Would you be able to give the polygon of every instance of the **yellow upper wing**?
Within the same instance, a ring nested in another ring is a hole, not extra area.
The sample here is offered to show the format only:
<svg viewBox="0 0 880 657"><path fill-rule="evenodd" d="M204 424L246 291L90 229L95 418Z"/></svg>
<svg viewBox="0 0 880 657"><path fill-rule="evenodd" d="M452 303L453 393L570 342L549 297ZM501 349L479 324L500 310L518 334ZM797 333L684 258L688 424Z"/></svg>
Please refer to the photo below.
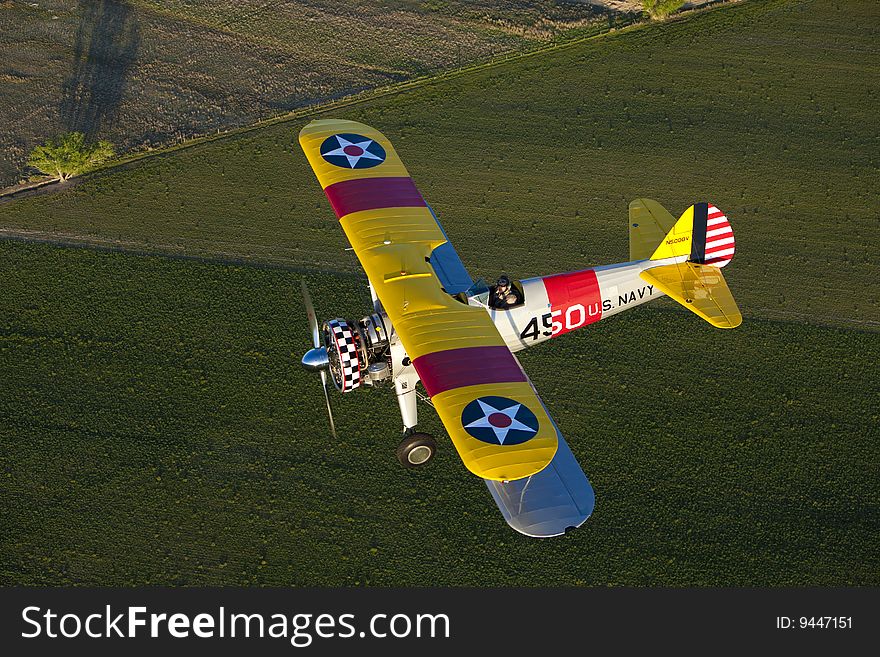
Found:
<svg viewBox="0 0 880 657"><path fill-rule="evenodd" d="M389 141L381 133L361 123L339 120L318 120L304 127L298 139L350 242L466 467L481 478L497 480L519 479L537 473L549 464L557 449L557 432L528 380L484 309L463 304L445 293L426 258L447 240Z"/></svg>

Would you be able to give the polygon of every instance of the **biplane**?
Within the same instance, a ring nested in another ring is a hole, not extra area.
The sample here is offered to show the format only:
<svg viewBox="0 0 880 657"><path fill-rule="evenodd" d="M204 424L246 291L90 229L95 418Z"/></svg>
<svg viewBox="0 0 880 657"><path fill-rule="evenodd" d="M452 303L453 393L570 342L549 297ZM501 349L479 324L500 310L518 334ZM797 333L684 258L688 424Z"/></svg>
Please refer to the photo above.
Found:
<svg viewBox="0 0 880 657"><path fill-rule="evenodd" d="M341 394L383 385L395 390L405 434L395 454L405 468L422 467L434 457L438 444L431 435L418 431L417 401L422 398L436 410L466 468L484 481L508 524L526 536L554 537L581 525L593 513L593 488L514 353L667 295L717 328L734 328L742 318L721 271L733 258L735 242L729 220L717 207L707 202L693 204L677 220L656 201L638 198L629 205L629 262L515 281L504 275L492 284L471 278L434 213L420 193L391 144L379 131L358 122L331 119L313 121L300 132L299 141L370 283L373 310L359 321L337 317L319 325L307 289L302 288L314 346L302 358L303 367L321 376L331 429L335 435L327 381Z"/></svg>

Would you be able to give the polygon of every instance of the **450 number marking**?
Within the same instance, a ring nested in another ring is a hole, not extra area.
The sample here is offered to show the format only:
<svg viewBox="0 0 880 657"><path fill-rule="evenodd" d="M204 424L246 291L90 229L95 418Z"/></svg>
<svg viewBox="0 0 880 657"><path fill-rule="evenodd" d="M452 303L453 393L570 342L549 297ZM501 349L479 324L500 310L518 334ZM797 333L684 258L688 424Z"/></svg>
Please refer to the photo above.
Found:
<svg viewBox="0 0 880 657"><path fill-rule="evenodd" d="M564 311L558 309L544 314L539 317L532 317L519 336L523 340L538 340L540 336L549 337L559 334L563 329L567 331L576 329L587 323L587 312L582 304L573 304Z"/></svg>

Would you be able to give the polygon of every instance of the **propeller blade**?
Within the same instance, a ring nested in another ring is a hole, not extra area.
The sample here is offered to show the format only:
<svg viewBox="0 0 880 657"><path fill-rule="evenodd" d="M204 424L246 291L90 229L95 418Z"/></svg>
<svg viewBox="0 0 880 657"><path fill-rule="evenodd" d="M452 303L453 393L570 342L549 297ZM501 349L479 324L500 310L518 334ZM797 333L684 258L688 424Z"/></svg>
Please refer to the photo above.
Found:
<svg viewBox="0 0 880 657"><path fill-rule="evenodd" d="M301 287L307 316L312 335L313 348L316 348L320 346L320 334L316 314L314 308L305 280L301 280Z"/></svg>
<svg viewBox="0 0 880 657"><path fill-rule="evenodd" d="M331 408L330 401L327 389L327 375L325 370L321 370L320 373L327 409L328 417L332 436L336 441L337 436Z"/></svg>

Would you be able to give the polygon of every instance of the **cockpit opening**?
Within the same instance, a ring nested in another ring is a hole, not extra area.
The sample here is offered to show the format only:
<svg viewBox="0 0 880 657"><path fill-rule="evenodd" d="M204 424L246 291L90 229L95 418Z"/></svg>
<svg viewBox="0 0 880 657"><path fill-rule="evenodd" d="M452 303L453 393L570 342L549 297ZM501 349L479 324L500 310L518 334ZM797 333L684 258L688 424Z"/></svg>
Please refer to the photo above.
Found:
<svg viewBox="0 0 880 657"><path fill-rule="evenodd" d="M494 286L490 286L490 292L488 301L490 307L494 309L505 310L517 307L523 305L525 301L522 285L519 281L512 281L507 275L503 274L497 280Z"/></svg>

